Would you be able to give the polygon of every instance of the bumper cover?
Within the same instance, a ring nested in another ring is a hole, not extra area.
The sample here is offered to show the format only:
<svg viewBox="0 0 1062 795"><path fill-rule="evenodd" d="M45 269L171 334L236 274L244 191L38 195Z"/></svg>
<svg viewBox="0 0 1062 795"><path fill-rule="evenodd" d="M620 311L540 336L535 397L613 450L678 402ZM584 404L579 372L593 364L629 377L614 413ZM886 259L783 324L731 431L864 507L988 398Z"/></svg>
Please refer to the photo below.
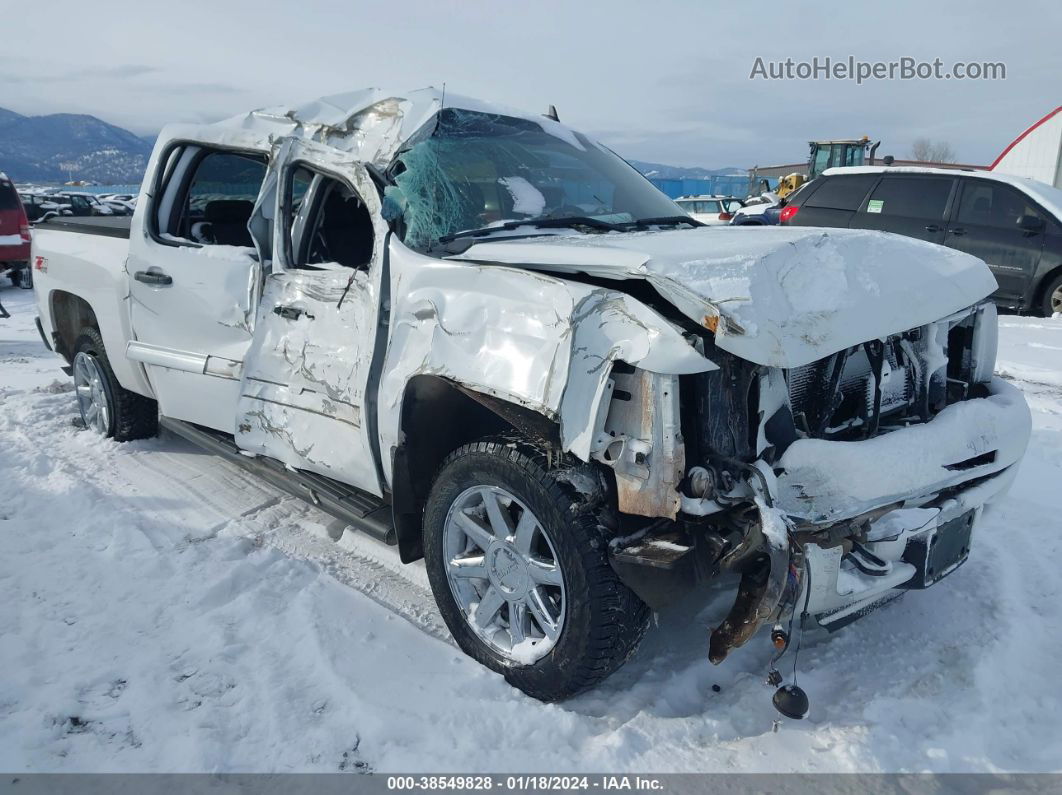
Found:
<svg viewBox="0 0 1062 795"><path fill-rule="evenodd" d="M992 379L987 396L951 404L927 423L915 425L866 440L853 442L804 439L792 443L779 462L773 492L775 506L793 518L816 524L829 524L860 515L889 504L930 499L940 493L1004 471L1020 460L1028 443L1031 427L1031 414L1019 389L1001 380Z"/></svg>
<svg viewBox="0 0 1062 795"><path fill-rule="evenodd" d="M970 534L986 502L1010 487L1031 432L1031 415L1020 390L998 379L991 381L988 396L949 406L930 421L858 443L802 439L790 446L775 473L761 467L773 505L757 500L763 528L788 526L785 557L772 548L770 568L744 572L737 600L726 620L712 634L711 662L722 662L730 649L743 645L770 616L778 617L807 598L808 611L827 629L836 629L896 597L903 589L928 587L961 565L969 552ZM793 570L789 541L796 530L815 532L815 527L869 521L865 547L880 566L874 573L866 573L847 553L843 534L824 546L809 540L801 545L805 575L792 601L781 599ZM937 541L952 547L945 570L934 570L931 550Z"/></svg>

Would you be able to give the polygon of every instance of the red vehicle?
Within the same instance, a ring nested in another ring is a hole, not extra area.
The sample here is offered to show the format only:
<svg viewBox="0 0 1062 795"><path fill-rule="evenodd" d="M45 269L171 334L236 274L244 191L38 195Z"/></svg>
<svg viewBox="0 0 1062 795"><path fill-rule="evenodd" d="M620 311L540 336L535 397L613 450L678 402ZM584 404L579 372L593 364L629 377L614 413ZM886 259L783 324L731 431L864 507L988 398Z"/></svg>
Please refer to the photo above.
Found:
<svg viewBox="0 0 1062 795"><path fill-rule="evenodd" d="M4 174L0 172L0 273L6 273L15 286L31 287L31 274L29 269L30 247L30 230L27 216L14 185Z"/></svg>

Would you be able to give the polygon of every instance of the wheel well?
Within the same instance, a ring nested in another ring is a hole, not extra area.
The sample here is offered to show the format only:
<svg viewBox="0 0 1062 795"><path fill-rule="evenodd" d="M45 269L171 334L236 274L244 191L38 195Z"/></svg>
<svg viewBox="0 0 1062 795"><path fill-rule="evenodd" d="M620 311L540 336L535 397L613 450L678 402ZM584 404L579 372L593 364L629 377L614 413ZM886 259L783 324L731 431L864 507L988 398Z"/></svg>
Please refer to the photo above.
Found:
<svg viewBox="0 0 1062 795"><path fill-rule="evenodd" d="M1062 273L1062 263L1045 274L1040 280L1035 290L1032 307L1029 308L1038 312L1041 301L1044 299L1046 291L1051 282Z"/></svg>
<svg viewBox="0 0 1062 795"><path fill-rule="evenodd" d="M90 305L82 298L66 291L54 291L51 297L51 309L55 340L55 350L69 362L73 361L74 347L78 333L82 328L89 327L99 330L97 319Z"/></svg>
<svg viewBox="0 0 1062 795"><path fill-rule="evenodd" d="M421 531L424 508L436 473L444 458L458 447L489 435L515 430L544 442L552 448L560 449L559 427L554 421L530 409L470 389L438 376L420 375L411 379L407 385L402 406L399 442L393 453L392 500L395 527L401 559L407 563L423 557Z"/></svg>

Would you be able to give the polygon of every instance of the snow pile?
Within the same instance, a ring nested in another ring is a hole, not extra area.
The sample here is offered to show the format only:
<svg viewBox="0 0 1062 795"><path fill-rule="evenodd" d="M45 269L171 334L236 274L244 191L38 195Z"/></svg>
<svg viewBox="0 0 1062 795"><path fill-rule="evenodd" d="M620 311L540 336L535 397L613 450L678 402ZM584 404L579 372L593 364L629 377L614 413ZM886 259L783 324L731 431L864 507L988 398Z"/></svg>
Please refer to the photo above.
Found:
<svg viewBox="0 0 1062 795"><path fill-rule="evenodd" d="M69 385L34 330L32 295L0 285L12 319L0 322L0 768L6 771L540 771L705 771L1058 770L1062 756L1062 706L1056 670L1062 655L1062 598L1056 564L1062 555L1059 485L1062 480L1062 387L1017 380L1034 407L1033 439L1018 482L978 529L970 561L937 587L910 595L801 652L800 682L812 697L809 719L773 730L772 689L762 683L772 651L766 637L756 638L716 669L707 662L707 631L725 615L731 590L706 591L660 613L636 657L601 687L559 706L534 702L461 654L449 640L429 596L421 566L401 567L394 550L338 528L327 516L170 437L120 445L98 439L73 425L76 412ZM1003 319L1001 372L1057 371L1062 322Z"/></svg>
<svg viewBox="0 0 1062 795"><path fill-rule="evenodd" d="M512 212L532 216L538 216L542 214L545 208L546 200L543 194L525 178L517 176L498 178L498 182L506 188L513 200Z"/></svg>

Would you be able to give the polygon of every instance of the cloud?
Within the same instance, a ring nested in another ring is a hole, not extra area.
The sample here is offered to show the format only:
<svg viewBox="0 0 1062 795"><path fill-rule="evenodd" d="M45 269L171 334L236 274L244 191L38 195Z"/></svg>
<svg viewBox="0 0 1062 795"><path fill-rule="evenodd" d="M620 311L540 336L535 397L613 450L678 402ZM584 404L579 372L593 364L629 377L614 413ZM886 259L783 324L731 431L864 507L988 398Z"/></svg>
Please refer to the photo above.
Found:
<svg viewBox="0 0 1062 795"><path fill-rule="evenodd" d="M191 82L187 83L163 83L151 86L152 90L169 94L178 95L224 94L241 94L248 93L248 89L244 87L220 82Z"/></svg>
<svg viewBox="0 0 1062 795"><path fill-rule="evenodd" d="M53 74L40 74L36 72L28 74L2 73L0 77L5 83L32 84L49 84L77 82L87 80L119 80L138 77L145 75L160 72L159 68L143 64L127 64L114 66L90 68ZM15 59L3 58L6 62L11 62Z"/></svg>

